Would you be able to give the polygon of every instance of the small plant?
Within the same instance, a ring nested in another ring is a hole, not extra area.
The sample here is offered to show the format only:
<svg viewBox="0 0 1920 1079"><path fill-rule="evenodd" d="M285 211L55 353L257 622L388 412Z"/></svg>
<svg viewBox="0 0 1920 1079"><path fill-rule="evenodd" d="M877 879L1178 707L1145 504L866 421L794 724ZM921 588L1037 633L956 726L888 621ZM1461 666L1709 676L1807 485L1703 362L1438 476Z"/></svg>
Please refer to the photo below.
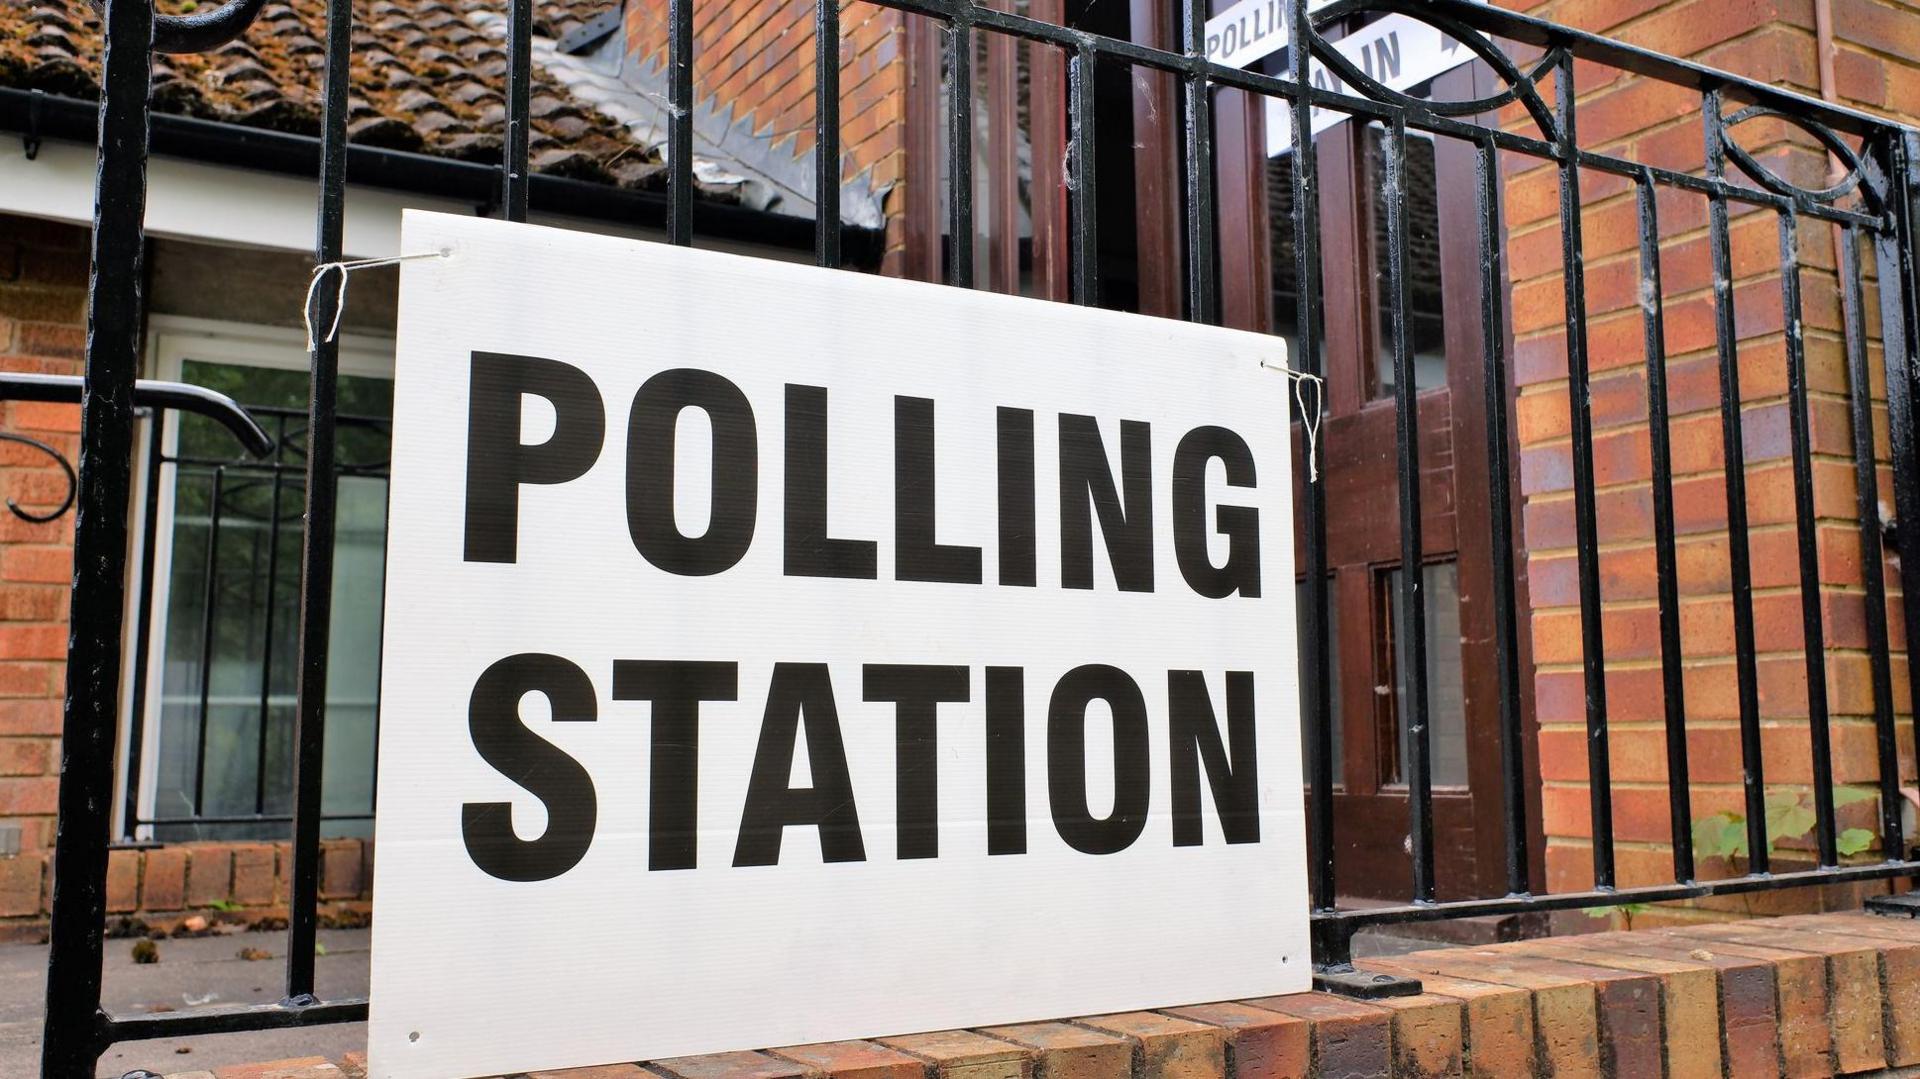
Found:
<svg viewBox="0 0 1920 1079"><path fill-rule="evenodd" d="M1747 859L1750 848L1745 816L1731 811L1722 811L1691 822L1694 856ZM1771 857L1779 840L1804 838L1817 826L1817 814L1801 792L1776 790L1766 795L1767 854ZM1651 904L1633 903L1581 908L1589 918L1612 920L1617 915L1626 929L1632 930L1634 917L1651 909ZM1844 829L1836 835L1836 851L1843 856L1857 855L1871 848L1877 838L1870 830L1855 827ZM1876 793L1852 787L1836 786L1833 791L1835 808L1876 798Z"/></svg>
<svg viewBox="0 0 1920 1079"><path fill-rule="evenodd" d="M221 913L229 913L243 909L240 904L229 898L217 900L208 904L208 908Z"/></svg>
<svg viewBox="0 0 1920 1079"><path fill-rule="evenodd" d="M1692 827L1693 845L1696 856L1745 859L1750 855L1746 816L1730 811L1722 811L1695 820ZM1771 791L1766 796L1766 824L1767 854L1772 857L1780 840L1804 838L1816 827L1817 815L1800 791ZM1836 835L1836 849L1842 856L1858 854L1870 848L1876 839L1873 833L1863 828L1847 828ZM1834 787L1834 805L1838 807L1873 799L1876 795L1872 792L1849 787Z"/></svg>
<svg viewBox="0 0 1920 1079"><path fill-rule="evenodd" d="M1653 905L1648 903L1627 903L1616 905L1582 908L1582 913L1591 918L1610 921L1617 915L1626 930L1632 930L1634 918L1653 909Z"/></svg>

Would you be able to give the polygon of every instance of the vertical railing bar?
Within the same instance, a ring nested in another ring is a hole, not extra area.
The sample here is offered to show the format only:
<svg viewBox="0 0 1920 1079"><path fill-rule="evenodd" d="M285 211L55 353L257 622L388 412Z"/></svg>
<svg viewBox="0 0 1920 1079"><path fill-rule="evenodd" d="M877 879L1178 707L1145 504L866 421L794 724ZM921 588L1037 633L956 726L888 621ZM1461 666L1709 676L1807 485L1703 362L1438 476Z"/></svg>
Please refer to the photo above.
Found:
<svg viewBox="0 0 1920 1079"><path fill-rule="evenodd" d="M138 368L143 305L141 296L153 13L149 0L105 0L96 176L75 518L74 554L56 834L51 869L51 923L42 1058L44 1076L93 1076L105 1039L100 1013L111 800L125 592L128 505L133 441L133 388Z"/></svg>
<svg viewBox="0 0 1920 1079"><path fill-rule="evenodd" d="M1427 646L1420 476L1418 393L1409 324L1408 241L1405 219L1405 180L1406 130L1404 113L1396 112L1388 125L1381 193L1386 203L1388 320L1395 376L1394 397L1400 527L1401 574L1399 588L1403 622L1396 637L1398 674L1404 688L1400 720L1405 730L1407 754L1402 777L1407 785L1413 899L1417 902L1435 901L1429 711L1426 663Z"/></svg>
<svg viewBox="0 0 1920 1079"><path fill-rule="evenodd" d="M668 0L668 97L669 113L667 154L668 242L686 247L692 243L693 177L693 50L693 0Z"/></svg>
<svg viewBox="0 0 1920 1079"><path fill-rule="evenodd" d="M1511 494L1504 292L1506 283L1500 222L1498 148L1490 133L1477 144L1476 169L1480 216L1478 232L1481 261L1481 329L1487 450L1495 663L1500 750L1502 811L1508 894L1523 894L1530 890L1526 814L1523 715L1520 684Z"/></svg>
<svg viewBox="0 0 1920 1079"><path fill-rule="evenodd" d="M1205 74L1197 71L1182 75L1184 99L1184 160L1188 265L1188 319L1211 324L1217 320L1216 211L1214 205L1211 88ZM1182 51L1191 59L1204 58L1207 0L1187 0L1182 6Z"/></svg>
<svg viewBox="0 0 1920 1079"><path fill-rule="evenodd" d="M1759 713L1756 648L1749 553L1743 429L1727 200L1717 186L1724 180L1725 162L1722 99L1718 89L1706 92L1703 106L1707 176L1717 187L1708 197L1710 248L1715 305L1728 540L1729 578L1734 629L1737 690L1741 737L1749 870L1757 875L1771 871L1767 846L1764 766Z"/></svg>
<svg viewBox="0 0 1920 1079"><path fill-rule="evenodd" d="M816 264L823 267L834 268L841 266L841 182L842 160L840 132L840 0L815 0L816 72L815 98L816 130L815 148Z"/></svg>
<svg viewBox="0 0 1920 1079"><path fill-rule="evenodd" d="M1920 568L1920 522L1920 440L1915 427L1916 364L1920 364L1920 275L1914 261L1920 254L1920 181L1913 172L1920 164L1920 132L1905 131L1884 146L1892 226L1875 236L1875 254L1880 296L1883 354L1886 373L1889 431L1897 528L1894 535L1902 572L1902 618L1910 651L1920 639ZM1920 663L1908 662L1909 700L1920 701ZM1920 755L1920 707L1912 707L1910 719L1915 752Z"/></svg>
<svg viewBox="0 0 1920 1079"><path fill-rule="evenodd" d="M1096 307L1099 301L1098 236L1096 213L1095 122L1094 106L1096 54L1092 46L1084 44L1076 48L1069 60L1068 81L1069 134L1070 232L1073 303Z"/></svg>
<svg viewBox="0 0 1920 1079"><path fill-rule="evenodd" d="M1790 435L1802 608L1804 669L1807 684L1816 841L1821 867L1838 865L1820 581L1818 526L1814 501L1812 452L1805 354L1797 212L1781 211L1778 220Z"/></svg>
<svg viewBox="0 0 1920 1079"><path fill-rule="evenodd" d="M503 208L507 221L526 222L529 205L530 163L530 104L533 75L531 44L533 33L533 0L510 0L507 39L508 65L505 104L507 120L507 135L503 155Z"/></svg>
<svg viewBox="0 0 1920 1079"><path fill-rule="evenodd" d="M1692 814L1676 553L1669 402L1659 224L1655 182L1650 168L1635 176L1640 232L1640 287L1646 361L1646 388L1651 449L1653 512L1663 701L1674 874L1676 882L1687 883L1697 876L1692 841Z"/></svg>
<svg viewBox="0 0 1920 1079"><path fill-rule="evenodd" d="M135 608L134 660L130 665L131 685L125 765L126 782L121 834L128 842L138 838L140 792L143 787L145 723L149 684L149 664L153 619L152 604L160 498L159 487L164 461L165 409L156 407L148 412L148 442L145 474L140 579Z"/></svg>
<svg viewBox="0 0 1920 1079"><path fill-rule="evenodd" d="M1327 636L1330 597L1327 579L1325 484L1305 483L1305 567L1306 601L1302 619L1301 646L1308 728L1309 790L1311 837L1311 906L1315 912L1334 912L1338 904L1333 816L1334 772L1332 758L1335 717L1329 689L1331 677ZM1286 0L1292 47L1289 54L1290 79L1296 91L1291 99L1295 262L1298 297L1296 340L1301 355L1289 358L1297 370L1321 373L1320 352L1322 321L1317 153L1311 129L1312 109L1303 88L1312 86L1308 43L1311 26L1305 0ZM1346 947L1331 955L1316 947L1315 962L1336 968L1351 962ZM1324 393L1313 395L1316 422L1325 415ZM1317 945L1346 944L1347 937L1316 938Z"/></svg>
<svg viewBox="0 0 1920 1079"><path fill-rule="evenodd" d="M338 341L322 336L311 350L299 623L297 643L292 846L295 867L290 886L286 997L294 1001L307 1001L313 996L319 884L319 851L336 508L335 431L338 382ZM319 200L316 229L316 264L338 261L342 252L347 172L347 122L353 19L352 0L330 0ZM319 288L315 324L325 324L334 317L335 292Z"/></svg>
<svg viewBox="0 0 1920 1079"><path fill-rule="evenodd" d="M951 82L947 156L948 163L949 253L947 276L949 285L970 288L975 284L974 182L973 175L974 134L973 31L966 4L955 5L955 17L944 28Z"/></svg>
<svg viewBox="0 0 1920 1079"><path fill-rule="evenodd" d="M1893 706L1888 617L1879 508L1870 376L1866 346L1867 336L1861 278L1858 226L1838 226L1840 241L1838 275L1840 283L1856 488L1856 503L1863 583L1866 592L1865 619L1879 775L1882 851L1885 858L1897 858L1904 847L1898 752Z"/></svg>
<svg viewBox="0 0 1920 1079"><path fill-rule="evenodd" d="M196 741L193 803L195 816L205 814L205 774L210 708L210 694L213 671L213 641L217 618L219 551L223 510L225 468L221 465L213 470L210 501L208 545L205 559L201 625L199 707Z"/></svg>
<svg viewBox="0 0 1920 1079"><path fill-rule="evenodd" d="M1567 54L1555 68L1560 203L1572 457L1588 762L1588 782L1593 842L1594 884L1604 890L1615 885L1614 845L1602 603L1599 567L1584 275L1584 261L1576 125L1574 59Z"/></svg>
<svg viewBox="0 0 1920 1079"><path fill-rule="evenodd" d="M262 635L261 669L259 695L260 705L256 750L256 813L265 813L271 683L275 637L275 604L277 597L278 554L281 521L280 510L284 471L277 467L273 470L270 488L271 503L268 533L267 576L265 595L265 624ZM283 440L285 423L283 417L278 429Z"/></svg>

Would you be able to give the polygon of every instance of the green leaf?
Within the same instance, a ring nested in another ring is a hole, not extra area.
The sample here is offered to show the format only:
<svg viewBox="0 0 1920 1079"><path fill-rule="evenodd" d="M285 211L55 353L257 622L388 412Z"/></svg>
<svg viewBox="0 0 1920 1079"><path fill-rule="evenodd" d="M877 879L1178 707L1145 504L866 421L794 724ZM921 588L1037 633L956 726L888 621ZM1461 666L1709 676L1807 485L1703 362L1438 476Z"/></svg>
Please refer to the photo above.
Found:
<svg viewBox="0 0 1920 1079"><path fill-rule="evenodd" d="M1814 827L1817 820L1813 811L1799 801L1797 795L1792 803L1777 803L1770 795L1767 808L1767 835L1770 851L1773 842L1783 838L1806 836Z"/></svg>
<svg viewBox="0 0 1920 1079"><path fill-rule="evenodd" d="M1723 832L1723 822L1717 815L1695 819L1692 823L1692 842L1696 856L1715 857L1725 856L1721 849L1721 839Z"/></svg>
<svg viewBox="0 0 1920 1079"><path fill-rule="evenodd" d="M1744 818L1737 814L1723 811L1694 820L1692 830L1696 855L1708 857L1729 857L1744 856L1747 851Z"/></svg>
<svg viewBox="0 0 1920 1079"><path fill-rule="evenodd" d="M1861 828L1849 828L1840 832L1836 838L1837 850L1842 855L1855 855L1867 850L1874 845L1876 838L1873 832Z"/></svg>
<svg viewBox="0 0 1920 1079"><path fill-rule="evenodd" d="M1767 792L1765 796L1765 804L1770 814L1777 809L1785 809L1798 805L1800 801L1800 795L1796 792L1789 790L1774 789Z"/></svg>
<svg viewBox="0 0 1920 1079"><path fill-rule="evenodd" d="M1875 800L1879 793L1871 789L1865 789L1857 787L1840 786L1833 789L1835 807Z"/></svg>

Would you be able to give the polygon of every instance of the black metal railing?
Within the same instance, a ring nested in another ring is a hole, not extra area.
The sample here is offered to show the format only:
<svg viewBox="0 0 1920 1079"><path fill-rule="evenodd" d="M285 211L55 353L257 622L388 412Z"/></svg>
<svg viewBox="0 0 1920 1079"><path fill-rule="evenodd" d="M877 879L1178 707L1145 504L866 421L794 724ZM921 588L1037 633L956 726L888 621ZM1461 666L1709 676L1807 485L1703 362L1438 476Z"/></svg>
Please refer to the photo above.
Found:
<svg viewBox="0 0 1920 1079"><path fill-rule="evenodd" d="M1898 521L1920 520L1920 458L1914 441L1915 346L1920 322L1914 291L1920 136L1908 127L1470 0L1346 0L1308 14L1305 3L1285 3L1294 48L1287 76L1230 68L1209 60L1204 46L1205 0L1181 0L1177 49L1166 51L960 0L874 0L942 26L951 93L947 227L954 238L973 237L973 41L1001 33L1065 54L1072 299L1097 304L1102 290L1095 162L1095 74L1113 64L1167 73L1181 85L1185 314L1198 322L1216 320L1220 301L1212 113L1217 89L1287 101L1291 108L1299 354L1318 356L1323 336L1318 182L1311 118L1318 108L1378 122L1386 129L1387 339L1395 373L1400 563L1422 565L1418 443L1420 401L1409 334L1403 147L1410 130L1464 142L1478 155L1481 355L1486 391L1500 775L1504 781L1505 895L1442 901L1437 886L1420 574L1401 573L1410 715L1404 769L1411 869L1406 901L1363 909L1340 909L1335 868L1328 644L1327 501L1322 484L1305 484L1302 639L1314 945L1323 984L1350 992L1405 990L1349 979L1350 937L1364 926L1620 904L1917 874L1901 815L1881 530L1874 498L1866 283L1846 262L1841 271L1884 858L1843 864L1829 760L1798 230L1814 222L1839 229L1846 252L1872 250ZM294 871L285 997L281 1004L120 1017L101 1011L102 928L121 669L136 376L141 332L144 183L155 26L150 0L104 0L100 148L43 1073L90 1076L106 1046L137 1039L364 1019L366 1000L319 1001L312 995L335 481L337 346L321 341L312 354L292 798ZM1665 392L1649 392L1660 642L1670 780L1674 882L1649 887L1618 887L1608 751L1609 728L1580 189L1582 174L1610 174L1633 189L1640 224L1646 381L1665 389L1661 246L1656 212L1661 191L1707 200L1746 825L1750 829L1748 871L1726 879L1699 880L1689 845L1690 813L1672 455ZM1567 894L1535 894L1530 849L1516 567L1512 555L1510 377L1501 193L1511 155L1549 162L1557 176L1591 820L1593 887ZM1777 214L1816 824L1817 867L1772 872L1766 833L1752 569L1747 537L1741 370L1732 283L1730 206ZM1584 148L1577 136L1576 62L1602 65L1699 93L1707 166L1697 174ZM1362 12L1398 12L1436 26L1469 48L1506 84L1479 102L1423 102L1376 82L1343 58L1315 28ZM350 0L329 0L317 263L339 258L346 189ZM668 239L693 240L694 0L669 0ZM816 23L817 262L840 265L838 7L823 2ZM501 177L505 217L524 221L536 178L527 165L532 0L501 0L510 6L506 152ZM1846 179L1826 190L1804 189L1771 172L1728 136L1728 127L1763 115L1787 118L1840 160ZM258 4L247 0L193 18L159 18L163 47L197 50L240 33ZM973 282L972 245L951 244L945 266L948 281ZM1920 639L1920 587L1902 589L1901 613L1908 641ZM1893 532L1901 566L1920 566L1920 526ZM1354 93L1313 88L1311 63L1325 64ZM332 320L334 291L319 289L316 324ZM1520 119L1511 127L1477 119L1505 107Z"/></svg>

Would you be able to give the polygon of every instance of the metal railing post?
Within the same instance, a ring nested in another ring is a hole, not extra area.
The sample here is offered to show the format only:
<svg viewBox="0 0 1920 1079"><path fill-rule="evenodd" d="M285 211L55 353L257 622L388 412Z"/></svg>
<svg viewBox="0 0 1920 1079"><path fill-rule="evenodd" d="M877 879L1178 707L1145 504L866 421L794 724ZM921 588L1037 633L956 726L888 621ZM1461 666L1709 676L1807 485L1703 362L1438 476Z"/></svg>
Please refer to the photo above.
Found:
<svg viewBox="0 0 1920 1079"><path fill-rule="evenodd" d="M150 0L106 0L87 342L81 411L80 456L57 830L52 865L51 942L41 1068L46 1079L90 1079L106 1040L100 1007L107 869L119 693L136 374L140 355L148 113L154 21Z"/></svg>

